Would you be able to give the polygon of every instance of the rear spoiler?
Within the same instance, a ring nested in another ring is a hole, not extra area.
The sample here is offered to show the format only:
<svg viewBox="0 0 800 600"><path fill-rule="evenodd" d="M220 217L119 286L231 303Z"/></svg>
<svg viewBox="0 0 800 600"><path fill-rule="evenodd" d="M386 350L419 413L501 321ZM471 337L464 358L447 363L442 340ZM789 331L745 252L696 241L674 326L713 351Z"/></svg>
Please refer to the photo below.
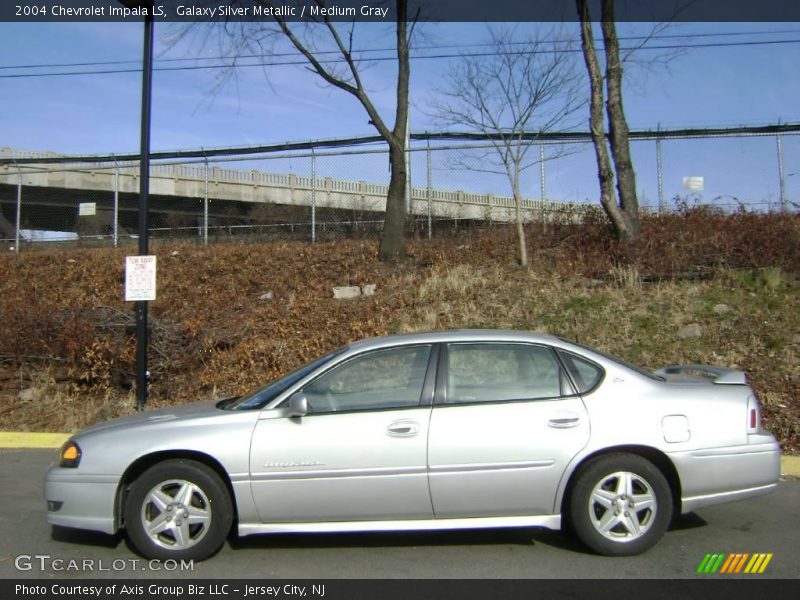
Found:
<svg viewBox="0 0 800 600"><path fill-rule="evenodd" d="M655 375L663 377L666 379L681 380L683 375L687 381L697 378L691 376L699 373L712 376L712 382L718 384L747 385L747 376L743 371L729 368L694 364L690 365L673 365L664 367L654 371Z"/></svg>

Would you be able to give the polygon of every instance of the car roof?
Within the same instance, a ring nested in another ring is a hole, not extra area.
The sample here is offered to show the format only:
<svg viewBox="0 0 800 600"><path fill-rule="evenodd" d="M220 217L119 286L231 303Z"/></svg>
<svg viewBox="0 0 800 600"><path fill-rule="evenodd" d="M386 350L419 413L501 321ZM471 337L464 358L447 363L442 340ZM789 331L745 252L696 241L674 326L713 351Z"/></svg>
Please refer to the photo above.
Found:
<svg viewBox="0 0 800 600"><path fill-rule="evenodd" d="M345 347L345 354L349 356L368 350L394 347L404 345L456 342L499 342L545 344L556 348L560 348L579 355L601 365L605 369L611 367L622 370L637 377L652 379L645 371L581 344L575 344L558 336L544 333L513 330L471 329L420 332L372 338L352 343Z"/></svg>
<svg viewBox="0 0 800 600"><path fill-rule="evenodd" d="M546 343L560 345L561 340L554 335L542 333L508 330L474 329L461 329L457 330L420 332L379 337L351 343L348 348L352 350L361 350L401 345L450 342L513 342Z"/></svg>

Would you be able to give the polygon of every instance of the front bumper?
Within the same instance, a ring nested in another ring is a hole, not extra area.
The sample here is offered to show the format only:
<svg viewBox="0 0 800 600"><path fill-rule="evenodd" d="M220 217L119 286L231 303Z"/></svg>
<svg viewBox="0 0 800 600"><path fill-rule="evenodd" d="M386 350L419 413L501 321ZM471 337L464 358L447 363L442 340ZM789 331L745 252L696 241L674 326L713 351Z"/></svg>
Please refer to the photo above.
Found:
<svg viewBox="0 0 800 600"><path fill-rule="evenodd" d="M681 512L687 513L702 507L758 496L772 492L776 489L780 475L780 446L771 434L761 433L748 436L748 444L719 448L688 451L669 454L679 474L682 489Z"/></svg>
<svg viewBox="0 0 800 600"><path fill-rule="evenodd" d="M46 474L44 484L44 495L48 505L47 522L54 525L96 531L113 535L117 529L115 519L115 498L120 478L114 476L81 474L77 469L62 468L54 464Z"/></svg>

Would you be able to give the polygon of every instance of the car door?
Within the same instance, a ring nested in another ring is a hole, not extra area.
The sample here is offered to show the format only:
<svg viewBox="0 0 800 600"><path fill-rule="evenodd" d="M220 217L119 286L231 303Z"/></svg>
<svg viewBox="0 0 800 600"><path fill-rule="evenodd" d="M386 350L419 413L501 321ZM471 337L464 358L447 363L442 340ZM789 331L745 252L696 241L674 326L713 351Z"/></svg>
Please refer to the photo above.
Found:
<svg viewBox="0 0 800 600"><path fill-rule="evenodd" d="M251 447L251 483L254 497L262 522L297 522L411 519L433 518L426 471L426 449L434 385L435 353L432 345L416 345L370 351L344 360L303 387L309 406L308 414L299 418L274 418L275 411L265 411L254 431Z"/></svg>
<svg viewBox="0 0 800 600"><path fill-rule="evenodd" d="M532 344L480 342L447 344L440 359L442 372L438 380L429 436L429 478L435 517L442 518L539 515L553 514L555 494L564 470L570 461L589 441L589 424L586 410L551 348Z"/></svg>

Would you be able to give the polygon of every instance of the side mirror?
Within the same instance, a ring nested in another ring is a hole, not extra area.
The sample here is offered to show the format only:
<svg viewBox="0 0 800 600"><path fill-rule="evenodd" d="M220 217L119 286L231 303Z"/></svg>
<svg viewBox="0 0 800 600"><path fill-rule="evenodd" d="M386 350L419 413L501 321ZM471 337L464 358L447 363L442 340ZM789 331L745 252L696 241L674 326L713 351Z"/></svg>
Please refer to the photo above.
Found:
<svg viewBox="0 0 800 600"><path fill-rule="evenodd" d="M308 400L304 393L300 392L296 392L288 399L288 403L286 409L285 416L290 418L297 417L304 417L308 412Z"/></svg>

